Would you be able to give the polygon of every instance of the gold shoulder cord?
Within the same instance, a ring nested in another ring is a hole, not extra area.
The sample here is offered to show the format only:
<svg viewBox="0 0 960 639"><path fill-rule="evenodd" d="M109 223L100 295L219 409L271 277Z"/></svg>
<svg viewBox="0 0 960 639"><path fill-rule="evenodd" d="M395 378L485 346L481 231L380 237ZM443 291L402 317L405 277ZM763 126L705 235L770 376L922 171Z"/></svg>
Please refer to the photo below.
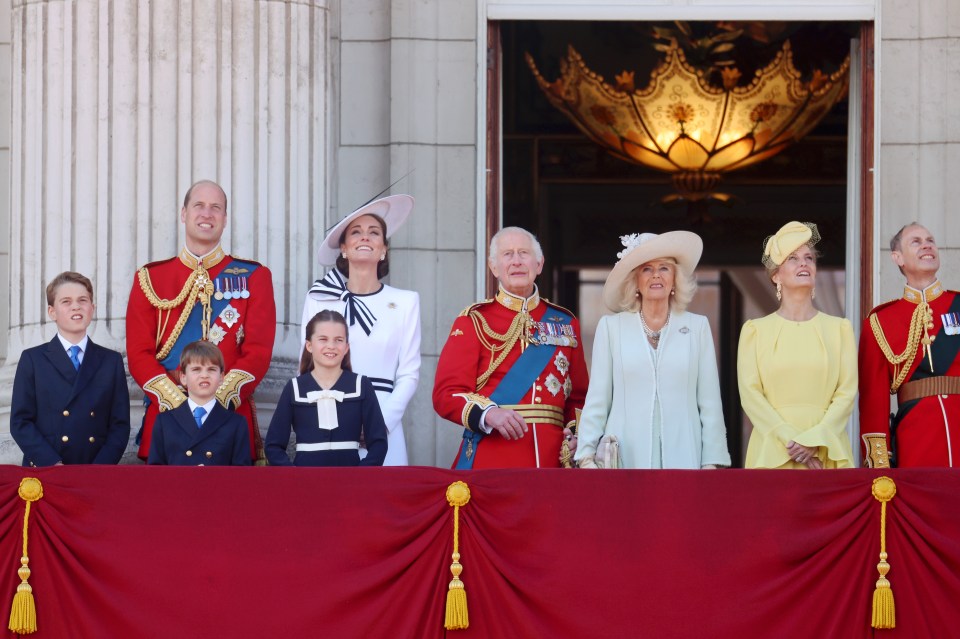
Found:
<svg viewBox="0 0 960 639"><path fill-rule="evenodd" d="M483 346L489 350L491 355L491 361L486 371L477 378L476 387L477 392L485 385L493 373L505 359L516 343L524 334L530 316L525 313L519 313L515 316L506 333L500 334L492 330L483 316L477 311L470 311L469 315L474 325L475 331ZM491 339L502 343L498 345L490 341Z"/></svg>
<svg viewBox="0 0 960 639"><path fill-rule="evenodd" d="M890 393L895 394L904 381L911 368L916 357L918 346L922 340L921 336L932 319L929 305L921 302L914 311L909 328L907 344L903 352L898 355L894 354L886 338L880 325L878 315L874 313L870 315L870 323L872 331L880 348L888 362L894 366L895 377L890 388Z"/></svg>
<svg viewBox="0 0 960 639"><path fill-rule="evenodd" d="M141 289L151 305L158 310L158 314L165 311L167 315L163 322L158 322L158 329L155 344L160 345L160 339L171 310L185 304L177 322L168 338L156 355L156 360L162 360L170 353L190 315L199 296L204 311L202 321L202 339L206 339L208 332L212 311L210 303L210 297L213 292L213 285L206 270L201 264L191 273L177 297L171 300L161 299L156 293L152 285L148 271L145 266L138 271L138 278Z"/></svg>

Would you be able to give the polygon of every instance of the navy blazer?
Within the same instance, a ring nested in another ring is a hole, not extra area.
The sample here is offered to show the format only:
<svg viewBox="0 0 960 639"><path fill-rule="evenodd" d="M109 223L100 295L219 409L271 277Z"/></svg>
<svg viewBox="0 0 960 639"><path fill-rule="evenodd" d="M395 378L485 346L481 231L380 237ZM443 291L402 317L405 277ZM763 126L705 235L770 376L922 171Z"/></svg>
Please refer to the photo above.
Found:
<svg viewBox="0 0 960 639"><path fill-rule="evenodd" d="M212 465L251 465L250 448L247 421L242 415L226 410L217 402L204 422L202 428L198 428L188 402L184 402L174 410L160 413L154 425L147 463L152 464L187 466Z"/></svg>
<svg viewBox="0 0 960 639"><path fill-rule="evenodd" d="M101 464L115 464L119 462L128 444L130 428L130 403L122 357L118 352L102 347L89 340L80 368L76 370L58 338L54 336L51 342L24 350L17 367L12 394L10 428L11 435L24 452L23 466L51 466L59 462L66 464L96 463Z"/></svg>

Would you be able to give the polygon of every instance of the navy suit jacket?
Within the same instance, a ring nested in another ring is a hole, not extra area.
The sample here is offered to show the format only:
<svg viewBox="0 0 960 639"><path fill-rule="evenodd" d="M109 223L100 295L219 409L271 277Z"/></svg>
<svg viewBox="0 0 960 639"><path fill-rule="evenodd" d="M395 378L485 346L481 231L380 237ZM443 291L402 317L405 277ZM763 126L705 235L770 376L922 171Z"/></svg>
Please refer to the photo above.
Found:
<svg viewBox="0 0 960 639"><path fill-rule="evenodd" d="M147 464L182 465L251 465L250 448L247 421L242 415L224 409L219 403L215 403L202 428L198 428L188 402L184 402L174 410L160 413L154 425Z"/></svg>
<svg viewBox="0 0 960 639"><path fill-rule="evenodd" d="M58 338L54 336L51 342L25 350L22 354L16 370L11 405L10 433L24 453L23 466L50 466L60 462L67 464L97 463L102 464L115 464L119 462L128 444L130 428L130 403L122 357L118 352L102 347L89 340L80 368L76 370Z"/></svg>

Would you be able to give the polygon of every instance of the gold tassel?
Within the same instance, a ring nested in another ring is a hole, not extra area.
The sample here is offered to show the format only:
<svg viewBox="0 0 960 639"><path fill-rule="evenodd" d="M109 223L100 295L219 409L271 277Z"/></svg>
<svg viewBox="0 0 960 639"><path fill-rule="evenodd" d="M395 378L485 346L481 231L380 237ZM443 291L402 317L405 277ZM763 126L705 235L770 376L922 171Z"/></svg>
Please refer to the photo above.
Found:
<svg viewBox="0 0 960 639"><path fill-rule="evenodd" d="M467 504L470 498L470 491L468 485L460 480L449 485L446 492L446 497L449 504L454 507L454 529L452 563L450 569L453 577L449 585L446 601L445 620L444 626L447 630L464 629L468 628L469 622L466 593L463 582L459 578L462 571L459 549L459 508Z"/></svg>
<svg viewBox="0 0 960 639"><path fill-rule="evenodd" d="M13 600L8 627L13 632L19 634L31 634L37 631L37 622L34 595L28 580L31 574L27 549L28 543L28 523L31 506L31 502L37 501L43 497L42 483L36 478L23 478L20 483L18 494L26 502L23 529L23 539L21 565L17 572L22 581L18 586Z"/></svg>
<svg viewBox="0 0 960 639"><path fill-rule="evenodd" d="M878 629L891 629L896 627L894 598L890 582L886 577L890 569L890 565L887 561L888 556L886 552L886 504L896 495L896 486L891 478L883 476L873 480L872 491L873 495L881 504L881 510L880 561L877 566L879 575L873 595L872 616L872 627Z"/></svg>

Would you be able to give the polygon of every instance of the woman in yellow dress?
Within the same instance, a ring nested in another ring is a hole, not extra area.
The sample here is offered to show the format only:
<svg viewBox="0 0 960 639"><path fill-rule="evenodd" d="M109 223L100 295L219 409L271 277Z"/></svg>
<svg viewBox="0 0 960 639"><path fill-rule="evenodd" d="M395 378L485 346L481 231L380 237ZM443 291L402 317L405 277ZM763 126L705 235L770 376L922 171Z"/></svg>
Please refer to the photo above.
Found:
<svg viewBox="0 0 960 639"><path fill-rule="evenodd" d="M815 469L853 467L854 460L846 426L853 407L857 389L857 355L853 329L849 320L820 313L813 305L817 256L814 246L821 239L814 223L789 222L764 242L763 261L771 281L775 284L780 305L777 311L765 317L747 322L741 332L737 362L739 391L743 408L753 425L745 463L746 468L782 468Z"/></svg>

